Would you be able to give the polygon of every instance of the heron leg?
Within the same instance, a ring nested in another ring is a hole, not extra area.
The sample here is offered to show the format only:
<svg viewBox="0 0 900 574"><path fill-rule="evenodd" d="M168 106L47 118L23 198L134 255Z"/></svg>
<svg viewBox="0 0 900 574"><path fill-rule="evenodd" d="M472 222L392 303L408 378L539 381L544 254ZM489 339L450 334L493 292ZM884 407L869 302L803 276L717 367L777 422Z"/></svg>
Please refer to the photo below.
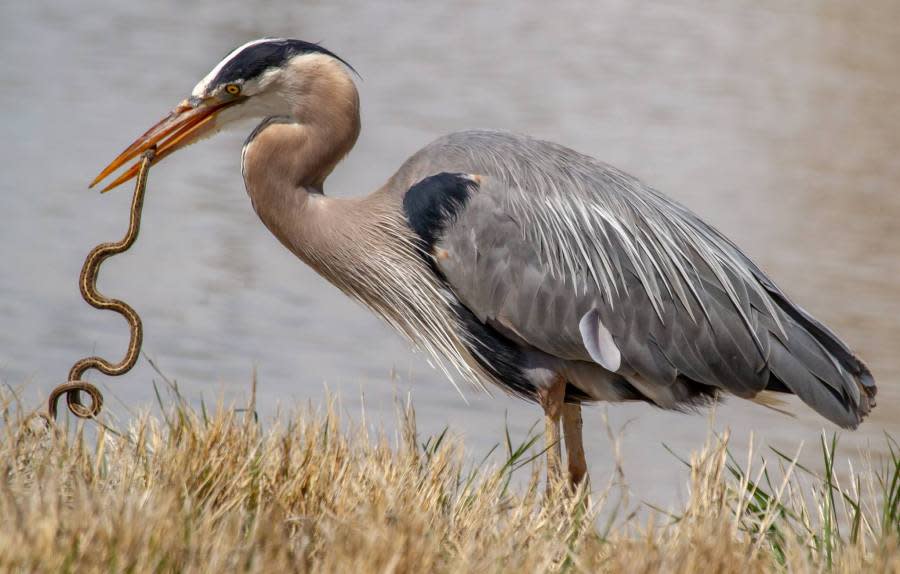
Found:
<svg viewBox="0 0 900 574"><path fill-rule="evenodd" d="M583 444L583 424L580 403L564 403L562 407L562 422L563 434L566 446L569 479L571 487L574 491L587 475L587 467Z"/></svg>
<svg viewBox="0 0 900 574"><path fill-rule="evenodd" d="M539 398L545 414L545 441L547 456L547 488L549 492L555 482L561 479L560 419L563 411L565 391L565 379L557 376L550 387L539 390Z"/></svg>

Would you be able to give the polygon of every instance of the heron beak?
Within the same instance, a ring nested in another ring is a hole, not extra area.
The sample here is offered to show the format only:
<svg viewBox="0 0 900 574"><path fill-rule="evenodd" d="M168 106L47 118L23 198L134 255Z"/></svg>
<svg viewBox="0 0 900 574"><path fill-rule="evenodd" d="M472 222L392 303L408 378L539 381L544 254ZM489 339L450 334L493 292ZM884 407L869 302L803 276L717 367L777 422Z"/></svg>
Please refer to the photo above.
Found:
<svg viewBox="0 0 900 574"><path fill-rule="evenodd" d="M105 168L100 173L90 184L92 188L128 161L139 156L148 149L155 147L156 153L151 165L155 164L171 153L196 141L212 130L214 117L222 110L243 100L243 97L225 102L201 101L184 100L165 117L139 137ZM104 193L134 178L139 171L140 161L133 164L114 180L100 191Z"/></svg>

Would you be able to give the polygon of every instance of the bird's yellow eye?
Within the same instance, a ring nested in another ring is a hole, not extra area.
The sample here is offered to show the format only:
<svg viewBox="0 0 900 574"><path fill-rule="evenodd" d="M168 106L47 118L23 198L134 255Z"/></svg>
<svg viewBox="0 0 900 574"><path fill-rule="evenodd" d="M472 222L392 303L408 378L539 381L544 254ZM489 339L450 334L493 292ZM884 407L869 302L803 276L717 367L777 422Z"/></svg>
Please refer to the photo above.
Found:
<svg viewBox="0 0 900 574"><path fill-rule="evenodd" d="M236 84L229 84L225 86L225 91L229 94L235 96L239 94L241 90L240 86Z"/></svg>

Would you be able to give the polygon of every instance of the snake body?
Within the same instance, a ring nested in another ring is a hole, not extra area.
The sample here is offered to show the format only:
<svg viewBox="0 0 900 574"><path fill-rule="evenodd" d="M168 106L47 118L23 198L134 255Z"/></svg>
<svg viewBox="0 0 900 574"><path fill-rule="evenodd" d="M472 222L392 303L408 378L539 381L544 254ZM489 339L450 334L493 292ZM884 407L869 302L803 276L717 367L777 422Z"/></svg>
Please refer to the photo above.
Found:
<svg viewBox="0 0 900 574"><path fill-rule="evenodd" d="M81 379L87 370L94 369L108 376L119 376L131 370L137 362L142 343L143 332L141 319L135 310L123 301L106 297L97 290L97 283L100 267L108 258L126 251L132 246L138 237L148 172L155 152L151 149L143 154L132 200L128 230L120 241L98 244L86 257L79 279L80 291L84 300L94 308L112 310L122 315L130 326L130 338L126 354L120 362L112 363L98 356L87 357L76 362L69 371L68 382L58 386L51 392L48 408L50 418L55 419L57 414L57 404L60 397L65 394L70 412L81 418L94 418L101 412L103 400L102 394L96 386ZM87 406L81 402L81 391L87 392L92 400Z"/></svg>

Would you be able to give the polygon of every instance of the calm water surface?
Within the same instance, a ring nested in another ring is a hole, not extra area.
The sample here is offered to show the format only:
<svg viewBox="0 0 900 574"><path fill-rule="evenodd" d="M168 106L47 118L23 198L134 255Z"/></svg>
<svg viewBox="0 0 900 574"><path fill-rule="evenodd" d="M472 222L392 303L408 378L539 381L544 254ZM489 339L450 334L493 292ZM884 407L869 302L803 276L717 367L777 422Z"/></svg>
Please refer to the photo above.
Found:
<svg viewBox="0 0 900 574"><path fill-rule="evenodd" d="M25 401L37 405L77 358L96 352L116 360L125 349L126 328L118 316L93 310L80 300L75 282L84 255L95 243L120 237L126 223L129 192L100 196L85 185L118 151L171 107L231 48L255 37L284 35L323 42L360 70L364 128L358 146L328 182L330 194L365 194L380 185L408 155L442 133L478 126L511 129L554 140L619 166L680 200L732 237L795 299L839 332L868 361L880 385L879 407L860 431L841 438L848 456L900 430L900 63L900 5L893 1L839 2L667 2L644 6L627 1L563 3L551 10L543 3L376 3L208 0L119 3L82 0L75 2L5 2L0 9L0 109L2 114L0 211L0 381L23 390ZM411 390L423 432L433 433L450 424L478 457L500 439L505 420L519 438L540 418L537 409L496 393L493 397L466 392L467 401L379 321L338 293L281 247L257 220L243 189L238 160L244 133L228 133L179 153L152 172L141 239L130 253L105 265L101 288L134 304L145 320L145 351L191 397L245 402L252 370L257 369L262 416L308 401L319 404L328 389L341 392L345 409L357 415L364 394L369 422L391 426L394 394ZM708 417L665 413L641 404L608 408L609 422L623 433L624 473L638 499L665 505L682 495L683 470L662 444L686 453L703 442ZM740 452L750 437L791 451L834 428L791 401L796 420L733 399L716 413L718 427L731 426ZM122 380L103 381L112 413L121 417L152 404L154 373L144 360ZM600 485L611 475L611 450L598 406L585 416L591 470Z"/></svg>

